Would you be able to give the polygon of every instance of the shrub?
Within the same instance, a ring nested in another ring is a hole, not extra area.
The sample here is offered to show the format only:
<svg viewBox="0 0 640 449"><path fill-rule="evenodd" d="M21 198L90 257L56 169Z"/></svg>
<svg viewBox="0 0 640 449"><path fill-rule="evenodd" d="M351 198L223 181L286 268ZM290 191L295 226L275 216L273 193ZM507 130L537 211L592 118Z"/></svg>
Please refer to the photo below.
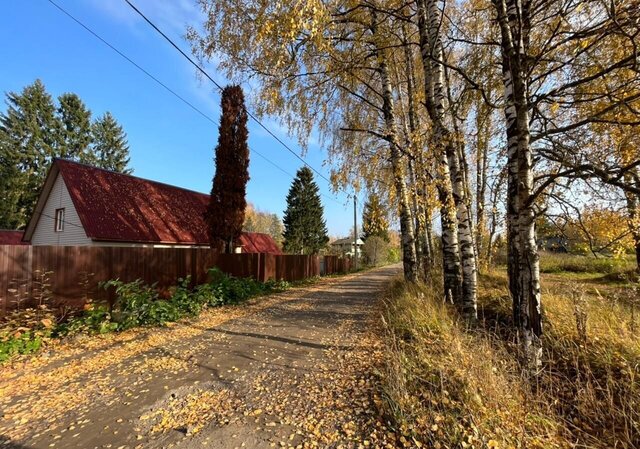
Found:
<svg viewBox="0 0 640 449"><path fill-rule="evenodd" d="M0 362L2 362L17 354L27 354L35 352L40 349L43 343L43 337L32 331L25 331L23 332L18 332L12 335L7 333L3 334L0 334Z"/></svg>
<svg viewBox="0 0 640 449"><path fill-rule="evenodd" d="M191 281L191 277L187 276L186 278L178 280L178 285L173 288L171 294L169 301L175 305L182 315L191 316L197 316L208 302L208 298L197 294L189 288Z"/></svg>
<svg viewBox="0 0 640 449"><path fill-rule="evenodd" d="M54 336L59 337L72 335L80 333L97 334L102 334L114 331L118 328L118 323L113 322L109 311L109 307L105 304L100 304L90 303L85 308L82 314L71 318L57 326L54 331Z"/></svg>
<svg viewBox="0 0 640 449"><path fill-rule="evenodd" d="M196 316L205 308L240 302L255 296L285 290L291 286L288 282L272 280L262 283L254 280L230 277L218 269L214 268L209 271L210 282L191 288L191 280L189 276L179 279L177 285L170 289L169 299L161 299L156 284L148 285L139 279L132 282L124 282L118 279L108 281L101 284L104 289L115 289L116 300L111 308L105 303L94 303L88 298L88 304L80 314L56 325L52 314L46 306L46 301L36 309L18 310L9 315L0 325L0 362L7 360L16 354L27 354L37 351L49 337L61 337L80 333L99 334L124 330L138 326L156 326L175 321L186 316Z"/></svg>
<svg viewBox="0 0 640 449"><path fill-rule="evenodd" d="M217 297L222 298L223 303L237 303L258 295L265 294L275 291L285 290L291 286L285 281L270 280L264 283L262 283L251 278L236 278L227 275L217 268L213 268L209 270L210 283Z"/></svg>
<svg viewBox="0 0 640 449"><path fill-rule="evenodd" d="M400 261L401 259L400 249L395 247L388 249L387 260L390 263L396 263Z"/></svg>
<svg viewBox="0 0 640 449"><path fill-rule="evenodd" d="M0 363L17 354L28 354L37 351L51 335L55 323L53 315L46 305L42 305L35 309L16 310L7 315L0 324Z"/></svg>
<svg viewBox="0 0 640 449"><path fill-rule="evenodd" d="M117 298L112 311L112 320L117 323L117 329L122 330L141 325L161 325L169 321L174 321L181 317L179 309L175 303L168 301L159 299L159 295L155 284L151 285L145 285L141 279L131 282L125 283L117 279L103 283L103 288L107 289L113 287L115 291Z"/></svg>

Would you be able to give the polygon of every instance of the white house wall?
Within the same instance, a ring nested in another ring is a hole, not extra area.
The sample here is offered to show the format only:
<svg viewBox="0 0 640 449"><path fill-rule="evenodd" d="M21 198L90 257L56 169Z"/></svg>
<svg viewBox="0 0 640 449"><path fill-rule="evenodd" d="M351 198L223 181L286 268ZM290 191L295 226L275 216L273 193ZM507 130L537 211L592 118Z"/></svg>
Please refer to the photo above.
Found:
<svg viewBox="0 0 640 449"><path fill-rule="evenodd" d="M31 241L31 245L56 245L61 246L84 245L92 245L92 241L87 236L85 232L66 186L62 177L58 174L45 205L37 222ZM64 230L59 232L55 232L55 211L60 208L65 208L64 225Z"/></svg>

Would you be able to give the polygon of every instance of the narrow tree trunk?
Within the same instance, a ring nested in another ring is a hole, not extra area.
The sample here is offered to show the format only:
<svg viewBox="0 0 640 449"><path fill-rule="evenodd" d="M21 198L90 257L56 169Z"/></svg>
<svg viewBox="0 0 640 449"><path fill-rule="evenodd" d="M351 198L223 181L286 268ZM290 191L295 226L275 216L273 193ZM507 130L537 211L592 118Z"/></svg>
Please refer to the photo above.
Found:
<svg viewBox="0 0 640 449"><path fill-rule="evenodd" d="M520 246L519 242L520 236L518 230L518 172L517 155L518 151L517 142L517 131L515 128L515 120L513 120L512 125L507 127L507 137L509 142L516 142L508 145L508 152L507 207L506 215L507 221L507 267L509 284L509 288L512 300L512 312L514 325L519 328L520 326L520 305L522 301L520 288L518 282L519 258ZM514 114L513 111L508 114Z"/></svg>
<svg viewBox="0 0 640 449"><path fill-rule="evenodd" d="M625 192L627 207L628 226L634 241L634 246L636 258L636 270L640 273L640 197L635 193L627 191ZM636 169L634 172L625 174L625 182L632 184L636 187L640 185L639 177Z"/></svg>
<svg viewBox="0 0 640 449"><path fill-rule="evenodd" d="M491 120L488 109L483 103L482 97L478 94L476 100L476 130L477 134L476 139L476 243L478 258L483 254L485 245L490 245L490 242L485 242L486 234L486 212L485 214L487 179L488 163L488 159L487 155L488 151L489 133L491 128L490 121ZM479 265L481 264L479 259Z"/></svg>
<svg viewBox="0 0 640 449"><path fill-rule="evenodd" d="M433 242L431 220L431 213L428 188L427 171L424 165L424 158L421 150L417 159L417 165L419 174L417 194L418 198L418 214L420 221L420 225L418 237L421 245L421 252L423 259L423 276L426 280L433 265Z"/></svg>
<svg viewBox="0 0 640 449"><path fill-rule="evenodd" d="M407 164L409 177L412 188L411 190L412 204L412 211L414 219L414 241L416 257L416 269L419 277L421 277L424 272L424 261L422 251L423 247L422 242L423 227L421 217L421 212L419 204L420 199L417 190L417 182L414 168L414 164L411 159L408 158Z"/></svg>
<svg viewBox="0 0 640 449"><path fill-rule="evenodd" d="M528 34L527 27L529 23L528 12L518 0L493 0L497 12L498 22L501 32L501 48L503 59L503 77L505 93L505 113L506 117L509 161L508 212L508 231L510 235L509 248L509 265L510 287L513 296L514 320L518 327L520 340L527 365L531 368L537 368L541 360L541 349L540 338L542 334L541 304L538 250L535 239L535 213L533 207L533 163L530 140L527 77L525 68L526 60L525 42Z"/></svg>
<svg viewBox="0 0 640 449"><path fill-rule="evenodd" d="M390 154L395 189L399 207L404 274L405 279L410 282L417 282L418 276L416 258L414 228L411 213L403 161L402 161L398 137L394 108L392 87L385 57L384 50L375 49L378 65L378 72L381 78L383 103L382 107L386 128L387 138L389 142ZM375 14L372 14L372 24L371 29L375 39L377 24Z"/></svg>
<svg viewBox="0 0 640 449"><path fill-rule="evenodd" d="M468 318L473 320L477 318L477 307L476 303L477 289L477 277L476 262L471 215L469 211L465 193L463 170L455 147L452 150L447 148L448 163L451 170L453 194L456 207L458 226L458 235L461 257L462 279L462 294L460 306L464 315Z"/></svg>
<svg viewBox="0 0 640 449"><path fill-rule="evenodd" d="M404 50L407 87L407 98L409 130L408 135L414 161L408 161L411 169L411 178L414 188L415 231L416 243L416 252L419 272L422 279L426 281L432 262L427 229L427 217L425 183L426 173L424 165L424 158L422 145L417 145L416 141L420 128L420 121L416 109L414 98L415 94L415 77L412 51L410 46L405 41ZM403 35L406 41L406 30L403 26Z"/></svg>
<svg viewBox="0 0 640 449"><path fill-rule="evenodd" d="M438 190L439 198L441 205L440 213L441 217L442 239L443 271L445 299L451 303L460 304L462 296L462 274L460 258L458 235L458 227L455 203L453 196L449 167L446 157L443 153L439 162Z"/></svg>
<svg viewBox="0 0 640 449"><path fill-rule="evenodd" d="M427 267L432 267L435 259L435 252L433 236L432 221L431 209L425 206L425 246L424 252L427 262ZM426 193L425 195L425 202L426 200Z"/></svg>
<svg viewBox="0 0 640 449"><path fill-rule="evenodd" d="M442 163L447 166L448 180L440 178L440 195L443 206L442 218L443 236L443 252L446 246L451 245L448 250L457 252L457 260L462 260L462 274L447 273L446 270L457 268L451 260L448 265L445 256L445 285L449 276L449 283L455 280L461 283L457 287L450 290L453 295L458 294L458 304L467 318L476 319L476 298L477 288L475 256L471 219L465 195L466 191L462 162L457 154L458 148L454 135L445 124L446 95L444 81L443 51L441 36L441 13L435 0L418 0L418 26L420 34L420 45L425 76L425 102L433 127L435 147L442 155ZM448 234L449 241L445 242L445 234L454 230L456 234L455 240ZM453 215L447 208L452 206L456 209ZM443 166L440 171L445 171Z"/></svg>
<svg viewBox="0 0 640 449"><path fill-rule="evenodd" d="M490 191L490 199L489 203L493 205L491 209L490 219L491 218L488 228L488 233L485 251L486 251L486 261L487 267L491 267L493 262L493 257L494 237L498 230L498 211L497 206L502 184L504 182L505 170L501 170Z"/></svg>

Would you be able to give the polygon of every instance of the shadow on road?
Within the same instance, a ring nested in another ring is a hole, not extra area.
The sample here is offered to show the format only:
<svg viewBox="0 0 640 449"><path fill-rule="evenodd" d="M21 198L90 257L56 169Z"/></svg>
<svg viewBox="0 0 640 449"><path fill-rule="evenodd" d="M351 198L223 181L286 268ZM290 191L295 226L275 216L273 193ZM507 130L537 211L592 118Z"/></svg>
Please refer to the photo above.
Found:
<svg viewBox="0 0 640 449"><path fill-rule="evenodd" d="M4 449L32 449L28 446L27 446L12 442L11 439L6 436L2 435L0 435L0 447Z"/></svg>
<svg viewBox="0 0 640 449"><path fill-rule="evenodd" d="M265 340L276 341L294 345L318 349L323 349L336 348L348 351L354 349L350 346L342 346L328 345L319 343L307 342L289 338L270 335L247 332L236 332L230 330L215 328L214 328L208 330L229 335L251 337Z"/></svg>

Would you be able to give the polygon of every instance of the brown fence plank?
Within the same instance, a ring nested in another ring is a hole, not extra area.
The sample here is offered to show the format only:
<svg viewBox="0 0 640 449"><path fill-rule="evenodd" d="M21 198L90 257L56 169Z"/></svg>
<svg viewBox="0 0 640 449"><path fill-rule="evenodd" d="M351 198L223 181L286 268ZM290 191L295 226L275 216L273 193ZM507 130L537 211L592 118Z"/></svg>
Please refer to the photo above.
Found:
<svg viewBox="0 0 640 449"><path fill-rule="evenodd" d="M320 275L320 260L318 256L260 254L247 253L241 254L219 254L207 248L160 248L81 246L72 247L0 245L0 315L14 307L9 289L16 285L27 285L32 289L37 270L53 272L50 277L55 305L69 307L79 307L87 297L97 300L114 300L113 292L108 292L98 287L99 283L114 279L130 282L140 278L147 284L157 283L158 287L165 290L176 284L178 278L192 277L192 285L205 283L208 279L208 270L214 266L233 277L248 277L263 281L271 279L294 281ZM330 274L348 270L348 260L331 256L324 256L325 274Z"/></svg>

